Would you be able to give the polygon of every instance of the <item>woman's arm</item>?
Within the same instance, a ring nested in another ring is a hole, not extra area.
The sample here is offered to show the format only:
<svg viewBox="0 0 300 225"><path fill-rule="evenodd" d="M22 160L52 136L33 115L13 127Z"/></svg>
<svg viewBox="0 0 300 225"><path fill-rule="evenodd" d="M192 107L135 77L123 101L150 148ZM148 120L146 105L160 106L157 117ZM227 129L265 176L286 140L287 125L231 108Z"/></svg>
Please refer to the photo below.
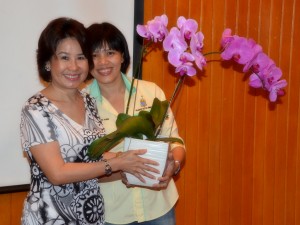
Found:
<svg viewBox="0 0 300 225"><path fill-rule="evenodd" d="M114 172L109 176L102 176L99 178L99 182L102 183L106 182L110 182L118 180L121 180L122 178L121 171L116 171L118 172ZM107 160L117 157L122 152L112 152L108 151L103 154L103 158L107 159Z"/></svg>
<svg viewBox="0 0 300 225"><path fill-rule="evenodd" d="M105 168L106 164L102 161L90 163L66 163L61 156L59 147L58 142L54 141L49 143L36 145L30 148L31 153L51 183L55 185L59 185L69 183L82 181L100 177L101 176L105 175ZM158 164L154 161L140 157L138 156L144 154L147 150L131 150L117 157L107 160L107 161L113 172L121 170L132 174L139 178L142 182L144 180L141 175L151 178L155 177L147 172L150 171L158 173L157 169L156 169L148 165L156 165Z"/></svg>

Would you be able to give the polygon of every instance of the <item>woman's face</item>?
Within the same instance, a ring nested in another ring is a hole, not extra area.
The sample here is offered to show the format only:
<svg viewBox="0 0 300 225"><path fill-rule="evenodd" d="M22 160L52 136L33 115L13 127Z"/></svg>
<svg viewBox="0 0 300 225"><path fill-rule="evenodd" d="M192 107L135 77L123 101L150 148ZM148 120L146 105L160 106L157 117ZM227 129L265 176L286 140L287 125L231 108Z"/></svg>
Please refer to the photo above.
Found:
<svg viewBox="0 0 300 225"><path fill-rule="evenodd" d="M77 40L73 38L66 38L61 41L58 45L55 54L51 57L50 62L51 71L52 85L62 88L78 88L81 83L86 79L89 69L88 61L84 55L80 46Z"/></svg>
<svg viewBox="0 0 300 225"><path fill-rule="evenodd" d="M96 80L101 84L110 84L121 78L121 65L123 62L123 57L121 53L115 50L111 50L107 46L100 48L96 49L93 53L93 57L94 67L91 73Z"/></svg>

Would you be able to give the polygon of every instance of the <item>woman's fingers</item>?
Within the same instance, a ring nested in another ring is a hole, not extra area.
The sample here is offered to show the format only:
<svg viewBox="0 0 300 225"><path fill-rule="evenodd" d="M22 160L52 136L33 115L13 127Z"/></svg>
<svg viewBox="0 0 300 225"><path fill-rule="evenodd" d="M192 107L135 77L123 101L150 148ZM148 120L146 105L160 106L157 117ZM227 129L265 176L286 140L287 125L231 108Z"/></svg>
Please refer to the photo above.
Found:
<svg viewBox="0 0 300 225"><path fill-rule="evenodd" d="M168 186L168 182L159 182L161 183L153 184L152 188L153 186L153 189L158 190L164 189Z"/></svg>
<svg viewBox="0 0 300 225"><path fill-rule="evenodd" d="M143 163L153 165L159 165L159 163L153 160L148 159L143 157L142 155L143 155L148 151L145 149L139 149L137 150L129 150L129 152L132 152L137 155L141 158Z"/></svg>
<svg viewBox="0 0 300 225"><path fill-rule="evenodd" d="M133 175L137 177L141 182L145 183L146 182L142 175L140 174L142 173L134 173Z"/></svg>
<svg viewBox="0 0 300 225"><path fill-rule="evenodd" d="M133 175L142 182L145 183L145 178L153 179L157 179L156 178L155 174L159 174L160 172L155 166L159 165L159 163L153 160L148 159L142 156L148 151L145 149L141 149L137 150L130 150L128 151L118 155L118 158L122 158L121 159L123 165L121 171L129 173ZM122 172L122 181L127 187L131 187L128 183L127 179L124 178L124 174Z"/></svg>

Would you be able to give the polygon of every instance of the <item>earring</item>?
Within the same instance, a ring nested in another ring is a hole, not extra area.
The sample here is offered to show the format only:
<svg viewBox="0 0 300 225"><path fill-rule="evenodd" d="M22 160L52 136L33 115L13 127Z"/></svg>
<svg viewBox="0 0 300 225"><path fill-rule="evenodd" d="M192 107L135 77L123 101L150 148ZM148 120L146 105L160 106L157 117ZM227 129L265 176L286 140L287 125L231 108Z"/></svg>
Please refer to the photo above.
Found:
<svg viewBox="0 0 300 225"><path fill-rule="evenodd" d="M49 64L48 62L45 66L45 70L49 72L51 69Z"/></svg>

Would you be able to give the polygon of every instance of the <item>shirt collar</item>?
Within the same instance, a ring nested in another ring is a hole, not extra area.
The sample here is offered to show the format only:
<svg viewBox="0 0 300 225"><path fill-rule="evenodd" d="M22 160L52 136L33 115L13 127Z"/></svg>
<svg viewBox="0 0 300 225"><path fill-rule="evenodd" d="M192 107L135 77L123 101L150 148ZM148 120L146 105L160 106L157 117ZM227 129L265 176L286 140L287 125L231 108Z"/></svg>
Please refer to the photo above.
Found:
<svg viewBox="0 0 300 225"><path fill-rule="evenodd" d="M96 79L94 79L90 85L89 88L89 92L91 96L95 98L97 102L102 103L102 97L100 88ZM130 90L131 83L132 79L129 79L125 74L121 73L121 75L125 85L127 91L129 92ZM136 87L134 86L132 91L134 91L131 93L135 93L136 91Z"/></svg>

